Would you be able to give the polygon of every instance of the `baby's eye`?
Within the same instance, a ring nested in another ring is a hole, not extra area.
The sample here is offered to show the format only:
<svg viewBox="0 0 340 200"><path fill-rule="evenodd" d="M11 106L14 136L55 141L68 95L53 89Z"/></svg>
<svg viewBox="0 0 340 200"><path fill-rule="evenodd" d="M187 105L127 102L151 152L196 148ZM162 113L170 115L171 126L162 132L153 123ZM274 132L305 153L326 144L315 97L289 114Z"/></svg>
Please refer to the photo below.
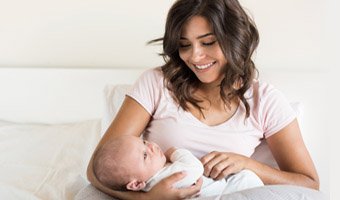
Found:
<svg viewBox="0 0 340 200"><path fill-rule="evenodd" d="M143 153L144 161L147 157L147 153L145 152L144 152Z"/></svg>

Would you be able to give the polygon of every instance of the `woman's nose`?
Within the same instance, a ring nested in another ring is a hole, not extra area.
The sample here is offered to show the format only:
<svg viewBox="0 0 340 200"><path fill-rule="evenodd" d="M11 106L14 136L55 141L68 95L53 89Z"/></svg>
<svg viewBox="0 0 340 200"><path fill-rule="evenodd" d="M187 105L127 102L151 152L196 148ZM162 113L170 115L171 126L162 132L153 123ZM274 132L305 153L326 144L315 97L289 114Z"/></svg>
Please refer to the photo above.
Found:
<svg viewBox="0 0 340 200"><path fill-rule="evenodd" d="M198 63L203 59L205 55L204 51L201 47L195 46L192 48L191 61L194 63Z"/></svg>

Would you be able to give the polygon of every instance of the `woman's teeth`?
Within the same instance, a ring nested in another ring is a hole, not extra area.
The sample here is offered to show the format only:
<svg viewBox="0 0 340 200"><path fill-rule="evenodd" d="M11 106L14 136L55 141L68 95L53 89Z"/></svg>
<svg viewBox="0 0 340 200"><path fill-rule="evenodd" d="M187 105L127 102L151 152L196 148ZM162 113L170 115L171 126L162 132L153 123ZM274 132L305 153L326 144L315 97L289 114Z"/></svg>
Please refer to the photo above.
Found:
<svg viewBox="0 0 340 200"><path fill-rule="evenodd" d="M195 67L201 70L205 69L213 65L215 62L210 63L205 65L194 65Z"/></svg>

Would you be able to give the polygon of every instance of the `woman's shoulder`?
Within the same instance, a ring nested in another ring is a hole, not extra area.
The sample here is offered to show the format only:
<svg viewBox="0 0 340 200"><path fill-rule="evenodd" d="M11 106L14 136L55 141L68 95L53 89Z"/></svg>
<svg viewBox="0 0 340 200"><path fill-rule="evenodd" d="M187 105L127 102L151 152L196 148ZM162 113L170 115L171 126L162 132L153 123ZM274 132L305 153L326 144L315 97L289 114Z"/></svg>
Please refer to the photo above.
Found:
<svg viewBox="0 0 340 200"><path fill-rule="evenodd" d="M135 84L140 85L151 85L153 86L158 85L160 86L163 82L164 77L162 72L161 67L153 67L155 68L151 68L147 69L143 72L142 73L137 80Z"/></svg>
<svg viewBox="0 0 340 200"><path fill-rule="evenodd" d="M161 67L155 67L147 69L142 73L141 77L142 76L143 78L143 76L151 78L160 79L162 79L164 77L163 74Z"/></svg>
<svg viewBox="0 0 340 200"><path fill-rule="evenodd" d="M271 84L267 82L259 80L260 79L254 79L249 89L246 91L245 96L247 98L251 98L262 99L262 98L267 96L271 94L272 93L276 93L277 89Z"/></svg>
<svg viewBox="0 0 340 200"><path fill-rule="evenodd" d="M284 107L286 104L287 99L286 98L284 94L273 85L267 82L260 80L255 79L252 83L250 87L246 92L244 96L248 102L255 111L259 111L259 109L266 108L264 109L270 108L270 109L274 106Z"/></svg>
<svg viewBox="0 0 340 200"><path fill-rule="evenodd" d="M261 108L270 110L276 108L274 107L281 108L285 108L290 107L289 101L283 93L273 85L267 82L259 80L254 80L251 86L245 94L245 98L249 101L248 102L254 106L254 108Z"/></svg>

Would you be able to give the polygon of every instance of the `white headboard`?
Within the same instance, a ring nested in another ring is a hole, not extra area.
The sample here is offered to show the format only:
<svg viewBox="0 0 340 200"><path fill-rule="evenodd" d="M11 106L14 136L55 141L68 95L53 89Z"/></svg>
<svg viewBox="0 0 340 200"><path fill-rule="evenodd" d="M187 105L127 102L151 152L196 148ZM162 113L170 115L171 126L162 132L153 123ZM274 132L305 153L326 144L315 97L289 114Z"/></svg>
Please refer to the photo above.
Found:
<svg viewBox="0 0 340 200"><path fill-rule="evenodd" d="M56 69L32 68L28 69L22 68L0 68L0 91L1 95L0 102L0 119L18 122L59 123L77 121L96 118L101 118L103 105L103 91L105 84L132 84L144 69L139 68L119 69Z"/></svg>

